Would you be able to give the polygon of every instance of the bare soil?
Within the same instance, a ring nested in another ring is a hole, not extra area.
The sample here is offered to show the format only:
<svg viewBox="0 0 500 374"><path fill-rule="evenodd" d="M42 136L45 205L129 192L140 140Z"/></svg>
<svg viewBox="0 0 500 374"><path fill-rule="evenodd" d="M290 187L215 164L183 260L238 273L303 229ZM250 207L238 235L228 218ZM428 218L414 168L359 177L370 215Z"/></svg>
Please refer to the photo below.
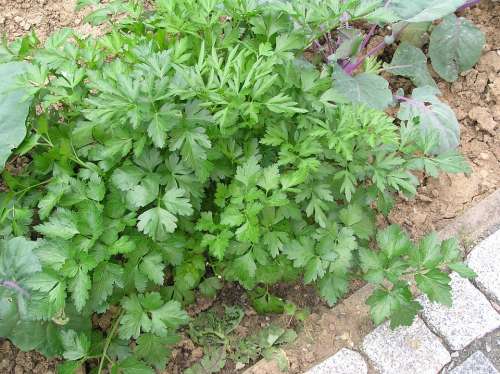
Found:
<svg viewBox="0 0 500 374"><path fill-rule="evenodd" d="M409 201L399 197L396 208L390 215L388 222L401 224L416 238L430 231L440 229L466 209L500 188L500 3L489 0L483 0L479 6L465 11L463 15L470 19L486 33L487 41L482 58L476 67L464 73L456 83L448 83L436 78L444 99L454 110L461 124L461 151L469 161L472 168L471 175L441 175L438 179L425 178L415 200ZM334 345L354 345L372 327L369 319L355 317L365 315L365 305L342 303L343 312L333 320L323 319L322 314L327 308L311 287L296 285L277 285L272 292L313 312L303 327L303 332L311 337L310 344L286 350L291 364L290 373L297 373L324 356ZM83 23L84 12L74 12L75 0L0 0L0 34L5 33L10 41L34 30L42 41L53 31L63 27L73 27L80 35L88 35L99 31ZM273 322L287 325L288 320L282 316L270 317L257 316L251 307L244 291L238 285L226 285L215 301L201 300L189 311L193 316L213 305L238 304L245 308L246 316L242 323L241 334L252 332ZM56 361L45 359L36 352L21 353L8 341L0 341L0 373L10 374L37 373L54 374ZM188 338L184 338L173 354L173 359L162 374L177 374L200 358L202 353ZM408 92L410 88L407 81L398 78L395 82ZM224 374L237 372L233 367L225 367ZM352 290L358 289L361 284L352 284ZM346 331L356 331L356 336L352 336ZM269 371L263 367L259 374Z"/></svg>

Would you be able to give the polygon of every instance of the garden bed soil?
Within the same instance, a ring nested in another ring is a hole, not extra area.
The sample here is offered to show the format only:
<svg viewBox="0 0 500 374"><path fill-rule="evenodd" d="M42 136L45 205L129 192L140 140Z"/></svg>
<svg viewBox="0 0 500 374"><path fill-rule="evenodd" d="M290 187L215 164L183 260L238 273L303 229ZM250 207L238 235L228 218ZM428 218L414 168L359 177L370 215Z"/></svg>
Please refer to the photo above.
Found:
<svg viewBox="0 0 500 374"><path fill-rule="evenodd" d="M489 0L483 0L479 6L467 10L463 13L486 33L487 41L482 58L476 67L462 74L458 81L452 84L436 79L443 94L443 100L453 108L461 124L461 150L473 168L470 175L441 175L438 179L425 178L415 200L399 199L396 207L387 220L381 220L382 224L393 223L401 224L415 239L430 231L441 229L465 210L500 188L500 31L500 3ZM276 286L272 292L311 311L311 315L303 327L303 333L315 340L314 349L306 344L289 357L292 373L298 373L323 356L335 346L348 346L356 344L372 326L369 320L359 320L351 316L366 314L366 306L361 303L342 302L340 316L330 320L320 312L327 309L313 288L298 284ZM34 30L42 41L53 31L63 27L71 27L86 36L100 31L83 23L84 12L74 12L75 0L0 0L0 29L12 40ZM269 317L257 316L249 304L244 291L237 285L226 285L215 301L201 300L189 310L194 315L214 305L237 304L245 308L246 316L242 323L241 333L252 332L271 323L288 324L288 318L281 316ZM36 352L21 353L7 340L0 343L0 373L14 374L33 373L54 374L56 361L45 359ZM203 352L185 337L173 353L173 358L163 374L177 374L200 358ZM405 79L392 79L393 87L401 86L408 92L410 87ZM222 373L234 373L236 368L227 366ZM352 283L351 292L361 287L362 283Z"/></svg>

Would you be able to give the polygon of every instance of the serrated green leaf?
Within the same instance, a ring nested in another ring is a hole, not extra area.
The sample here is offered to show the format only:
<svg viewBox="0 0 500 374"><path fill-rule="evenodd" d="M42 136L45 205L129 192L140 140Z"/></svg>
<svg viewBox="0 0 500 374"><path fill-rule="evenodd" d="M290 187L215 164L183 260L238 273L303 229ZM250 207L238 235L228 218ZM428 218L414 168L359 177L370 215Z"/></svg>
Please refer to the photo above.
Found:
<svg viewBox="0 0 500 374"><path fill-rule="evenodd" d="M89 292L91 288L91 280L89 275L85 270L79 269L70 284L69 288L72 294L72 298L76 308L78 312L81 312L86 303L89 298Z"/></svg>
<svg viewBox="0 0 500 374"><path fill-rule="evenodd" d="M451 306L452 302L450 282L450 277L445 273L437 269L434 269L424 274L418 274L415 276L415 280L419 289L428 296L430 300L441 303L445 305Z"/></svg>
<svg viewBox="0 0 500 374"><path fill-rule="evenodd" d="M476 277L477 275L472 269L463 263L461 262L455 262L448 265L450 269L454 271L460 275L462 277L471 279Z"/></svg>
<svg viewBox="0 0 500 374"><path fill-rule="evenodd" d="M129 166L124 166L115 170L110 178L115 186L122 191L128 191L137 186L144 176L144 171L140 168L134 165L127 165Z"/></svg>
<svg viewBox="0 0 500 374"><path fill-rule="evenodd" d="M93 273L93 277L91 293L91 299L94 304L98 305L105 301L112 293L115 287L123 287L124 271L120 265L111 263L102 263L96 267Z"/></svg>
<svg viewBox="0 0 500 374"><path fill-rule="evenodd" d="M155 374L155 371L149 366L133 357L129 357L118 363L116 371L117 369L120 373L127 374ZM112 371L113 373L113 368Z"/></svg>
<svg viewBox="0 0 500 374"><path fill-rule="evenodd" d="M299 268L301 267L305 267L308 263L313 257L315 253L315 246L313 241L309 238L301 237L300 240L294 240L284 245L283 252L288 258L294 262L294 266Z"/></svg>
<svg viewBox="0 0 500 374"><path fill-rule="evenodd" d="M342 275L337 275L333 273L328 273L317 283L320 294L323 299L331 306L335 305L340 298L345 295L348 290L348 281L346 277Z"/></svg>
<svg viewBox="0 0 500 374"><path fill-rule="evenodd" d="M199 286L200 291L204 296L212 298L216 296L217 291L221 289L222 287L222 282L216 277L211 277L202 281Z"/></svg>
<svg viewBox="0 0 500 374"><path fill-rule="evenodd" d="M249 187L256 184L257 180L259 177L261 172L261 168L259 164L256 156L251 156L242 166L238 166L235 177L235 179L241 182L247 187Z"/></svg>
<svg viewBox="0 0 500 374"><path fill-rule="evenodd" d="M91 345L90 339L86 335L82 333L79 334L71 329L66 331L61 331L61 338L64 350L63 357L68 360L75 361L85 357L88 355Z"/></svg>
<svg viewBox="0 0 500 374"><path fill-rule="evenodd" d="M151 311L151 318L152 324L151 331L156 334L164 337L168 335L169 329L174 330L183 325L189 323L189 318L186 312L181 308L181 304L176 301L169 301L159 308Z"/></svg>
<svg viewBox="0 0 500 374"><path fill-rule="evenodd" d="M262 176L257 183L262 188L267 191L273 190L278 188L279 186L280 177L278 165L275 164L268 167L263 170Z"/></svg>
<svg viewBox="0 0 500 374"><path fill-rule="evenodd" d="M165 209L158 207L147 210L138 217L138 221L137 228L145 234L150 236L154 240L161 240L165 239L168 233L173 233L177 226L177 218Z"/></svg>
<svg viewBox="0 0 500 374"><path fill-rule="evenodd" d="M131 337L138 338L142 330L148 333L151 329L151 321L142 306L137 296L133 294L133 295L123 298L122 305L125 312L120 321L119 336L123 339L130 339Z"/></svg>
<svg viewBox="0 0 500 374"><path fill-rule="evenodd" d="M66 209L59 208L55 213L53 213L49 219L49 221L35 226L35 229L40 233L48 237L53 238L60 238L65 240L69 240L74 236L79 233L76 216L74 213Z"/></svg>
<svg viewBox="0 0 500 374"><path fill-rule="evenodd" d="M135 355L139 358L144 360L149 364L154 366L158 370L162 370L164 369L169 358L171 352L169 348L169 344L171 339L166 338L157 336L152 334L141 334L137 340L137 345L135 351Z"/></svg>
<svg viewBox="0 0 500 374"><path fill-rule="evenodd" d="M319 257L315 257L310 260L309 261L305 267L304 278L304 283L308 284L315 281L319 278L320 280L325 274L325 269L321 260Z"/></svg>
<svg viewBox="0 0 500 374"><path fill-rule="evenodd" d="M409 253L412 248L412 245L407 235L398 225L392 225L387 228L383 230L378 232L377 237L377 242L382 252L390 259Z"/></svg>
<svg viewBox="0 0 500 374"><path fill-rule="evenodd" d="M159 285L162 285L164 280L164 269L165 265L162 257L159 253L150 253L142 258L142 262L140 263L139 268L143 274L145 274L150 280Z"/></svg>
<svg viewBox="0 0 500 374"><path fill-rule="evenodd" d="M189 199L185 197L185 191L180 188L172 188L166 192L163 198L163 203L164 201L165 206L171 213L186 216L193 215L193 209Z"/></svg>

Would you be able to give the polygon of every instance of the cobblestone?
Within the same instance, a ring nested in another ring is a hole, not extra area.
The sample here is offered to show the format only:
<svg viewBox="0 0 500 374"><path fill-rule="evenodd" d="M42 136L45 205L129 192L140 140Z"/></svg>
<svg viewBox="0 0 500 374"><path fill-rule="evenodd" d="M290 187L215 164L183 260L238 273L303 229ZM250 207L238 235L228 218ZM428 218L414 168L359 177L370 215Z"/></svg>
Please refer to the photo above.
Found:
<svg viewBox="0 0 500 374"><path fill-rule="evenodd" d="M430 331L420 318L417 318L411 327L400 327L395 330L391 330L387 322L381 325L365 337L363 344L363 350L376 368L383 374L437 374L451 359L450 354L441 343L439 339Z"/></svg>
<svg viewBox="0 0 500 374"><path fill-rule="evenodd" d="M357 352L344 348L326 360L307 371L305 374L366 374L368 370L367 365L362 355Z"/></svg>
<svg viewBox="0 0 500 374"><path fill-rule="evenodd" d="M451 349L456 350L460 350L464 348L474 340L483 336L500 326L500 316L493 308L484 295L467 280L459 276L455 272L451 274L452 281L451 281L453 304L451 308L437 303L432 303L424 296L420 298L423 308L422 317L427 324L433 331L444 339Z"/></svg>
<svg viewBox="0 0 500 374"><path fill-rule="evenodd" d="M488 296L498 303L500 303L500 230L498 230L473 249L468 258L468 264L478 275L474 280L478 287Z"/></svg>
<svg viewBox="0 0 500 374"><path fill-rule="evenodd" d="M463 363L459 366L450 371L449 374L500 374L493 365L485 355L480 351L478 351L473 354Z"/></svg>

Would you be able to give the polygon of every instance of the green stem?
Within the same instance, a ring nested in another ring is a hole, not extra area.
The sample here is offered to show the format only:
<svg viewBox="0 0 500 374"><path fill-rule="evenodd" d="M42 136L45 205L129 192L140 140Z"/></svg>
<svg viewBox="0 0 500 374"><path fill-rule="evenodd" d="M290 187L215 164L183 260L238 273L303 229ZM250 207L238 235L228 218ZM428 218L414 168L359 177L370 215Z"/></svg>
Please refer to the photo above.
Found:
<svg viewBox="0 0 500 374"><path fill-rule="evenodd" d="M107 351L116 332L118 328L119 324L120 321L122 317L122 313L120 313L120 314L115 321L106 339L102 354L100 358L99 368L98 369L97 374L101 374L103 369L104 363L106 359L110 360L110 362L114 362L113 361L109 359L108 354L107 356Z"/></svg>
<svg viewBox="0 0 500 374"><path fill-rule="evenodd" d="M20 194L23 195L27 192L32 189L48 183L52 181L52 178L48 178L50 179L44 181L27 187L22 190L15 193L15 197L16 196Z"/></svg>

